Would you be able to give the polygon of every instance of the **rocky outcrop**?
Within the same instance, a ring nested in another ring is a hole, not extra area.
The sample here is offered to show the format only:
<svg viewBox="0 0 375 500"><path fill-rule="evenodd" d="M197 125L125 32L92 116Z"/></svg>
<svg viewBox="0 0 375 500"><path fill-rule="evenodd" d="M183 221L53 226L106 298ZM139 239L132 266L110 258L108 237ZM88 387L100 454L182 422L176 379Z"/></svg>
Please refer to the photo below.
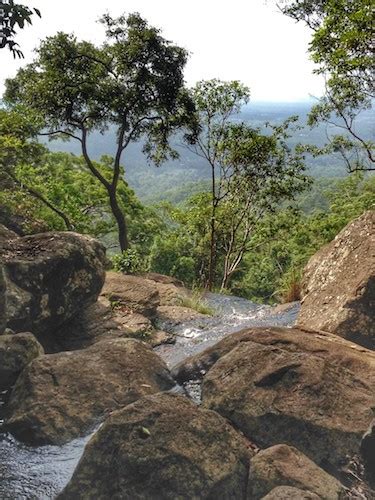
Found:
<svg viewBox="0 0 375 500"><path fill-rule="evenodd" d="M187 297L192 294L188 289L184 287L182 282L172 277L163 275L156 273L148 273L143 275L144 278L154 283L157 289L159 294L160 306L171 306L180 305L183 298Z"/></svg>
<svg viewBox="0 0 375 500"><path fill-rule="evenodd" d="M128 314L133 313L137 313L150 318L154 318L160 301L158 291L156 285L151 281L138 276L128 275L112 272L107 272L105 282L101 295L109 300L113 308L120 310Z"/></svg>
<svg viewBox="0 0 375 500"><path fill-rule="evenodd" d="M173 329L177 326L183 323L197 319L201 319L206 317L206 315L200 313L190 308L182 306L174 305L167 306L162 306L158 307L157 312L157 317L159 324L161 324L163 328L169 329Z"/></svg>
<svg viewBox="0 0 375 500"><path fill-rule="evenodd" d="M333 241L324 247L311 258L304 271L302 291L302 305L297 324L334 333L371 349L375 349L375 211L368 211L345 227L336 237Z"/></svg>
<svg viewBox="0 0 375 500"><path fill-rule="evenodd" d="M185 499L190 498L209 499L245 499L248 478L249 456L246 440L229 425L227 421L214 412L200 409L186 398L171 394L160 394L144 398L112 414L87 445L83 456L69 484L58 498L62 500L78 498L105 500L109 498L134 499Z"/></svg>
<svg viewBox="0 0 375 500"><path fill-rule="evenodd" d="M145 344L133 339L115 339L98 343L84 350L45 355L36 359L27 366L20 376L11 394L6 410L6 428L20 440L33 444L63 443L88 432L112 411L130 403L145 395L169 389L174 385L164 362Z"/></svg>
<svg viewBox="0 0 375 500"><path fill-rule="evenodd" d="M173 373L179 382L203 376L202 405L218 412L229 419L252 440L262 447L285 443L295 446L320 465L325 462L337 467L350 456L358 453L361 439L372 419L372 409L375 397L375 353L360 347L332 334L304 329L275 327L249 329L230 335L205 351L190 358L173 369Z"/></svg>
<svg viewBox="0 0 375 500"><path fill-rule="evenodd" d="M15 232L1 224L0 225L0 245L1 245L13 239L18 238L18 236Z"/></svg>
<svg viewBox="0 0 375 500"><path fill-rule="evenodd" d="M250 500L258 500L278 486L289 486L298 488L301 490L306 490L317 495L324 500L338 500L343 493L344 489L340 482L319 467L296 448L281 444L261 451L251 459L248 498Z"/></svg>
<svg viewBox="0 0 375 500"><path fill-rule="evenodd" d="M40 340L44 335L51 336L56 328L71 318L81 310L96 300L104 282L105 248L94 238L73 233L61 233L46 233L14 239L2 244L0 251L0 257L2 261L5 279L6 325L15 331L32 331Z"/></svg>
<svg viewBox="0 0 375 500"><path fill-rule="evenodd" d="M31 333L18 333L20 334L8 335L0 335L0 391L7 390L16 382L17 378L22 371L31 361L44 353L42 347Z"/></svg>
<svg viewBox="0 0 375 500"><path fill-rule="evenodd" d="M319 500L322 498L314 493L297 488L289 486L280 486L273 489L272 491L262 498L262 500Z"/></svg>
<svg viewBox="0 0 375 500"><path fill-rule="evenodd" d="M363 437L361 443L361 452L365 465L368 477L375 488L375 418L370 425L369 428Z"/></svg>

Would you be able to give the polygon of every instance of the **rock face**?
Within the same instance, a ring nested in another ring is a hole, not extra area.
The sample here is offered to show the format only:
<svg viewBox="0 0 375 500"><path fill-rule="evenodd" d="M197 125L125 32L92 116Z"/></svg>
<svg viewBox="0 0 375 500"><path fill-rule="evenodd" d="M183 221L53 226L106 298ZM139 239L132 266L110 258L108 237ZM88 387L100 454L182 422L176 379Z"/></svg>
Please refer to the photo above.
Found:
<svg viewBox="0 0 375 500"><path fill-rule="evenodd" d="M343 229L332 242L324 247L311 258L304 271L302 291L302 305L297 324L302 326L331 332L358 343L368 348L375 349L375 211L368 211Z"/></svg>
<svg viewBox="0 0 375 500"><path fill-rule="evenodd" d="M138 276L126 275L120 273L108 272L106 276L105 283L101 295L109 300L113 307L123 308L130 313L137 313L153 319L156 315L156 311L160 301L158 291L156 285L151 281Z"/></svg>
<svg viewBox="0 0 375 500"><path fill-rule="evenodd" d="M20 334L8 335L0 335L0 391L8 389L16 382L17 378L22 371L31 361L44 353L42 347L31 333L18 333Z"/></svg>
<svg viewBox="0 0 375 500"><path fill-rule="evenodd" d="M298 488L287 486L280 486L275 488L269 493L265 496L264 496L262 500L319 500L322 498L314 493L307 491L302 490Z"/></svg>
<svg viewBox="0 0 375 500"><path fill-rule="evenodd" d="M98 343L84 350L45 355L32 361L21 374L12 392L6 410L7 418L5 424L7 429L19 439L31 444L60 444L88 432L112 411L130 403L145 395L172 388L174 383L164 362L145 344L133 339L116 339Z"/></svg>
<svg viewBox="0 0 375 500"><path fill-rule="evenodd" d="M186 398L171 394L159 394L144 398L112 414L88 444L70 483L58 498L64 500L75 498L102 500L110 498L119 499L186 499L190 498L209 499L245 499L248 478L249 456L246 440L233 429L224 419L214 412L200 409Z"/></svg>
<svg viewBox="0 0 375 500"><path fill-rule="evenodd" d="M31 331L38 337L46 334L50 336L52 331L75 315L80 310L96 300L104 281L105 249L98 241L90 237L66 232L60 233L46 233L14 239L2 245L0 254L3 264L5 280L6 322L7 326L17 332L22 331Z"/></svg>
<svg viewBox="0 0 375 500"><path fill-rule="evenodd" d="M303 454L295 448L282 444L263 450L251 459L249 483L248 499L256 500L260 499L274 488L278 486L289 486L298 488L316 494L320 498L326 500L338 500L344 489L340 482L320 468Z"/></svg>
<svg viewBox="0 0 375 500"><path fill-rule="evenodd" d="M361 444L361 453L365 463L367 473L371 482L375 487L375 421L374 419L370 425L368 430L363 437Z"/></svg>
<svg viewBox="0 0 375 500"><path fill-rule="evenodd" d="M303 329L274 327L270 328L256 328L232 334L204 352L192 357L172 370L179 382L201 376L209 369L203 380L202 398L205 407L215 410L232 421L245 435L262 447L285 443L295 446L320 465L325 462L337 467L350 456L358 453L361 439L372 419L372 409L375 397L375 353L360 347L332 334Z"/></svg>
<svg viewBox="0 0 375 500"><path fill-rule="evenodd" d="M5 225L0 224L0 245L1 245L13 239L18 238L18 235L13 231L4 226Z"/></svg>

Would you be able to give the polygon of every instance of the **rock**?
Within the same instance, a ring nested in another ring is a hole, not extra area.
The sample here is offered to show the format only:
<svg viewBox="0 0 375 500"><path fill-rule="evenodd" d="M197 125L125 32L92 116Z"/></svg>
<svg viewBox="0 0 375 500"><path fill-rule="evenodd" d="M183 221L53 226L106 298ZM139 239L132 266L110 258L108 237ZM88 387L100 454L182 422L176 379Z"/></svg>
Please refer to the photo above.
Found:
<svg viewBox="0 0 375 500"><path fill-rule="evenodd" d="M40 340L43 335L52 335L56 328L71 318L81 310L96 300L104 281L105 249L98 241L90 237L68 232L46 233L23 237L8 241L0 248L0 256L2 260L5 279L6 319L7 326L17 332L24 331L32 331Z"/></svg>
<svg viewBox="0 0 375 500"><path fill-rule="evenodd" d="M203 405L224 415L251 440L263 448L281 443L286 443L295 446L317 463L337 466L358 452L361 439L373 417L372 411L375 401L375 353L343 339L333 334L298 328L269 327L245 330L228 336L205 351L190 358L173 369L171 374L181 383L190 379L204 376L202 390Z"/></svg>
<svg viewBox="0 0 375 500"><path fill-rule="evenodd" d="M154 330L151 334L149 339L147 340L153 348L164 344L174 344L176 341L176 336L172 333L166 332L162 330Z"/></svg>
<svg viewBox="0 0 375 500"><path fill-rule="evenodd" d="M314 493L297 488L288 486L280 486L273 489L272 491L262 498L262 500L319 500L322 498Z"/></svg>
<svg viewBox="0 0 375 500"><path fill-rule="evenodd" d="M279 444L261 451L251 459L250 469L248 499L259 500L277 486L291 486L314 493L320 498L326 500L338 500L344 491L344 488L341 483L318 466L297 449L283 444Z"/></svg>
<svg viewBox="0 0 375 500"><path fill-rule="evenodd" d="M375 485L375 418L370 425L368 430L363 437L361 443L361 454L363 458L366 467L366 471L371 481L371 483Z"/></svg>
<svg viewBox="0 0 375 500"><path fill-rule="evenodd" d="M177 326L183 323L197 319L206 318L207 316L187 307L172 305L167 306L159 306L157 310L157 317L158 321L162 324L164 328L172 329Z"/></svg>
<svg viewBox="0 0 375 500"><path fill-rule="evenodd" d="M4 243L8 242L8 241L19 237L15 232L11 230L4 226L5 225L0 224L0 245L2 245Z"/></svg>
<svg viewBox="0 0 375 500"><path fill-rule="evenodd" d="M325 246L312 257L305 268L302 286L302 305L297 323L298 325L331 332L358 343L368 348L375 349L375 211L368 211L345 227L332 242Z"/></svg>
<svg viewBox="0 0 375 500"><path fill-rule="evenodd" d="M44 353L43 348L31 333L21 333L14 335L0 335L0 392L8 389L16 382L17 378L22 371L31 361Z"/></svg>
<svg viewBox="0 0 375 500"><path fill-rule="evenodd" d="M62 500L77 498L104 500L109 498L134 499L245 499L246 495L249 461L250 456L245 439L230 426L227 421L214 412L200 409L185 397L172 394L156 394L142 399L112 414L89 442L69 484L58 498Z"/></svg>
<svg viewBox="0 0 375 500"><path fill-rule="evenodd" d="M153 319L156 315L156 311L159 304L159 295L156 285L151 281L138 276L128 275L120 273L108 272L106 276L105 283L101 295L109 300L113 308L121 309L126 313L137 313Z"/></svg>
<svg viewBox="0 0 375 500"><path fill-rule="evenodd" d="M145 395L173 388L174 383L164 362L145 344L134 339L115 339L98 343L84 350L49 354L36 359L27 366L18 379L11 394L6 410L5 428L11 432L20 440L32 444L60 444L89 432L112 411L130 403Z"/></svg>
<svg viewBox="0 0 375 500"><path fill-rule="evenodd" d="M143 277L153 282L156 286L159 293L160 306L164 306L181 305L181 301L186 297L188 297L191 295L191 291L184 287L183 282L173 277L168 276L155 273L147 273L143 275Z"/></svg>

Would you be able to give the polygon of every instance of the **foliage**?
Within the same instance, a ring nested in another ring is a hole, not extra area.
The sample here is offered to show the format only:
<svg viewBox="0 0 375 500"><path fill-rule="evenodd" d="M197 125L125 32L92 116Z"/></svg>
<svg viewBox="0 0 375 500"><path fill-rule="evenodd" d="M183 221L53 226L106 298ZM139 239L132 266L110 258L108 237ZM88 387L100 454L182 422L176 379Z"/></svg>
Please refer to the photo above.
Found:
<svg viewBox="0 0 375 500"><path fill-rule="evenodd" d="M250 241L256 223L263 214L274 209L280 201L291 198L306 187L308 180L304 172L303 156L289 149L285 141L290 135L289 130L296 121L295 117L290 118L280 125L270 126L268 134L262 134L259 128L254 128L242 122L233 122L233 117L240 112L241 108L249 99L249 90L237 81L229 82L212 80L207 82L199 82L192 92L200 128L189 144L189 135L185 138L189 149L207 162L211 170L211 180L208 216L208 227L202 241L208 241L208 264L201 265L202 283L209 289L218 285L223 289L228 286L229 281L238 270ZM223 260L223 265L219 266L219 260Z"/></svg>
<svg viewBox="0 0 375 500"><path fill-rule="evenodd" d="M365 178L358 174L337 182L329 190L326 194L330 206L327 211L317 210L311 213L304 213L298 208L287 208L276 214L263 219L259 225L253 240L253 246L245 256L243 274L232 284L232 291L261 302L288 301L292 298L298 300L299 283L303 268L311 256L325 244L331 241L342 228L354 218L360 215L366 210L375 208L375 176Z"/></svg>
<svg viewBox="0 0 375 500"><path fill-rule="evenodd" d="M0 3L0 49L3 48L8 47L13 54L14 57L24 58L22 51L18 48L19 44L14 39L17 33L17 29L23 29L26 24L32 25L32 16L36 14L40 18L41 14L39 10L35 8L30 8L26 5L15 3L14 0L2 0Z"/></svg>
<svg viewBox="0 0 375 500"><path fill-rule="evenodd" d="M112 256L111 260L114 271L121 272L127 274L136 274L143 271L146 271L145 264L139 252L135 249L131 248L126 251L124 251L120 254L116 254Z"/></svg>
<svg viewBox="0 0 375 500"><path fill-rule="evenodd" d="M11 105L22 103L44 118L44 133L50 137L63 137L75 140L80 144L82 155L90 172L106 190L109 205L117 224L120 250L129 248L129 237L126 219L118 198L118 188L121 175L121 161L125 150L131 142L144 138L144 153L158 165L170 155L177 156L170 147L168 139L172 131L189 121L193 107L191 100L184 90L183 70L187 57L187 52L164 39L158 29L150 26L138 13L113 19L108 14L101 18L106 30L106 41L101 47L85 41L80 42L72 35L60 33L43 41L37 51L36 60L18 72L16 78L7 81L6 101ZM115 152L111 166L111 176L105 177L96 167L88 151L89 134L94 131L105 132L111 123L116 126L116 139Z"/></svg>
<svg viewBox="0 0 375 500"><path fill-rule="evenodd" d="M315 149L314 154L337 152L341 153L349 172L360 170L375 170L374 142L359 135L356 129L356 118L363 111L371 108L374 97L373 60L373 2L369 0L329 0L325 1L305 0L285 0L280 8L287 15L298 21L303 21L314 31L309 49L312 59L318 66L315 72L324 76L326 81L326 94L312 110L309 119L309 125L314 126L321 121L345 130L344 135L335 134L330 137L329 144L321 150Z"/></svg>

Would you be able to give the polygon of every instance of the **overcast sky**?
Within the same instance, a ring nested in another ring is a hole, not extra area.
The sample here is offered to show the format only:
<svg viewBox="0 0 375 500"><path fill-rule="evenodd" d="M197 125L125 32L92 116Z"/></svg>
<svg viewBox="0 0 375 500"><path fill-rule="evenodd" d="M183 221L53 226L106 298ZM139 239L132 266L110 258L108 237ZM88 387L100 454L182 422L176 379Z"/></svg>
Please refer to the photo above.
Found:
<svg viewBox="0 0 375 500"><path fill-rule="evenodd" d="M307 50L311 34L307 28L282 15L276 8L276 0L126 0L122 2L115 0L66 0L62 1L36 0L28 2L23 2L41 9L42 20L35 18L33 26L25 28L17 38L26 57L22 62L14 61L10 52L4 49L0 50L0 92L2 93L4 79L15 75L18 67L32 60L33 50L40 40L59 31L73 32L80 38L100 42L103 38L103 29L96 21L106 11L115 16L125 12L138 12L152 24L162 29L163 36L187 49L191 55L185 71L186 82L190 85L201 79L219 78L225 80L239 79L250 87L253 101L296 101L308 99L309 95L318 96L322 94L322 80L312 74L314 66L308 58Z"/></svg>

